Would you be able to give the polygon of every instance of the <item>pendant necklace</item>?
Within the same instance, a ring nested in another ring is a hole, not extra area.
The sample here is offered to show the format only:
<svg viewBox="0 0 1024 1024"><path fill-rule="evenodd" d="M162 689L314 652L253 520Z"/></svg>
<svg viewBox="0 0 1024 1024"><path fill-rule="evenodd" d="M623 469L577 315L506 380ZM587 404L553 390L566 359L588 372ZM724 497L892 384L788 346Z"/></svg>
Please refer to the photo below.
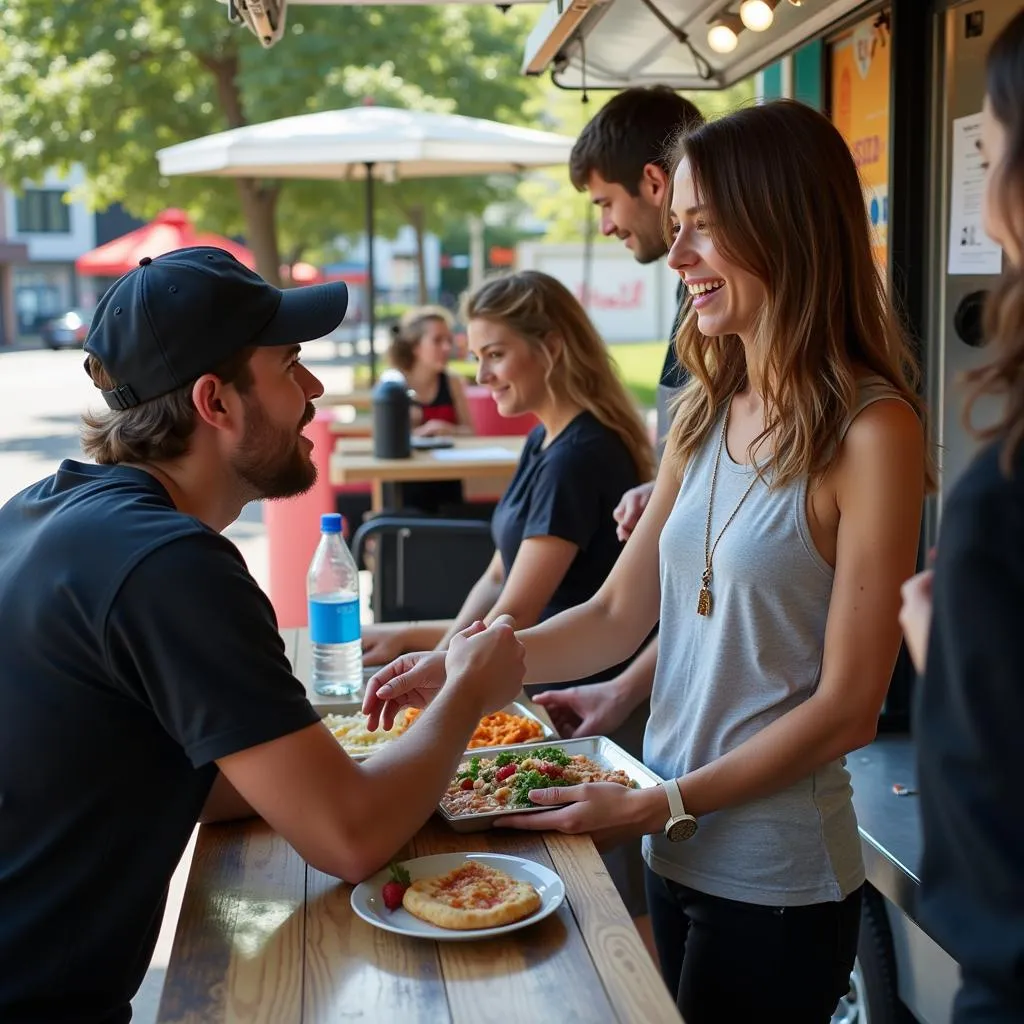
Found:
<svg viewBox="0 0 1024 1024"><path fill-rule="evenodd" d="M712 546L711 537L712 515L715 487L725 441L732 399L724 417L710 488L704 545L705 567L701 577L702 584L698 595L697 615L709 616L712 609L712 597L710 588L712 577L712 562L714 553L723 534L733 520L759 478L756 473L722 528Z"/></svg>

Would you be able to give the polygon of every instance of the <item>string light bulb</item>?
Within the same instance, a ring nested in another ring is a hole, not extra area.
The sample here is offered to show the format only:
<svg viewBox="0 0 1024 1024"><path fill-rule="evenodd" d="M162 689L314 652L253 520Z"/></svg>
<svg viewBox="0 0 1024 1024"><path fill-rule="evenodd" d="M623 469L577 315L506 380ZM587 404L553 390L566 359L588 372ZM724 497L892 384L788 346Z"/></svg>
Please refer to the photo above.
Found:
<svg viewBox="0 0 1024 1024"><path fill-rule="evenodd" d="M776 0L743 0L740 7L740 17L744 26L754 32L763 32L770 28L774 20L774 9L776 5Z"/></svg>
<svg viewBox="0 0 1024 1024"><path fill-rule="evenodd" d="M711 24L708 31L707 39L709 47L715 52L721 54L727 54L735 51L738 41L738 33L743 30L743 22L736 15L728 14L715 19Z"/></svg>

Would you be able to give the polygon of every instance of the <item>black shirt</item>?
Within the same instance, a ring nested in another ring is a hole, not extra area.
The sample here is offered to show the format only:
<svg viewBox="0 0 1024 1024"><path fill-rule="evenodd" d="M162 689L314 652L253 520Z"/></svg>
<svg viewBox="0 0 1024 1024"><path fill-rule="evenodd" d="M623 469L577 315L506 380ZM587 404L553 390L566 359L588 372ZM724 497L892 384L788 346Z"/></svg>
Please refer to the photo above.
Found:
<svg viewBox="0 0 1024 1024"><path fill-rule="evenodd" d="M1024 1019L1024 816L1021 812L1021 755L1024 733L1024 451L1018 451L1013 480L1003 476L998 466L999 446L985 449L960 478L944 509L933 583L933 612L924 677L916 688L915 727L924 846L919 909L921 921L963 969L964 996L986 1003L988 1012L971 1019L999 1022Z"/></svg>
<svg viewBox="0 0 1024 1024"><path fill-rule="evenodd" d="M677 287L678 310L673 324L672 335L668 347L657 389L657 433L659 459L663 453L664 444L671 424L671 413L672 401L686 382L688 375L685 369L679 364L675 349L675 338L680 325L688 310L688 295L681 279Z"/></svg>
<svg viewBox="0 0 1024 1024"><path fill-rule="evenodd" d="M92 466L65 460L56 474L22 492L0 509L0 1021L90 1024L126 1021L158 935L167 887L216 776L215 759L295 731L318 720L289 666L271 607L231 542L175 508L164 488L150 475L134 468Z"/></svg>
<svg viewBox="0 0 1024 1024"><path fill-rule="evenodd" d="M543 425L533 429L526 439L516 472L492 516L492 533L508 577L522 541L532 537L555 536L575 544L580 549L541 616L541 621L589 599L599 588L611 570L623 546L617 539L612 514L623 493L641 482L637 469L623 440L588 412L581 412L545 449Z"/></svg>

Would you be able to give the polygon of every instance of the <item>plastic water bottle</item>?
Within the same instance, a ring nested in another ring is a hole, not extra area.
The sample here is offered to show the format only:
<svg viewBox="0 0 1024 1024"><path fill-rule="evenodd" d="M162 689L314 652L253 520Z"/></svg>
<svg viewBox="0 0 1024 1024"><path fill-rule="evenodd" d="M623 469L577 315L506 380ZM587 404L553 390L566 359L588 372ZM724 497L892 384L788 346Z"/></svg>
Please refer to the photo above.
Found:
<svg viewBox="0 0 1024 1024"><path fill-rule="evenodd" d="M333 696L353 696L361 690L363 682L358 573L354 560L342 536L342 516L332 513L321 516L321 538L310 565L307 581L309 626L312 649L312 684L318 694Z"/></svg>

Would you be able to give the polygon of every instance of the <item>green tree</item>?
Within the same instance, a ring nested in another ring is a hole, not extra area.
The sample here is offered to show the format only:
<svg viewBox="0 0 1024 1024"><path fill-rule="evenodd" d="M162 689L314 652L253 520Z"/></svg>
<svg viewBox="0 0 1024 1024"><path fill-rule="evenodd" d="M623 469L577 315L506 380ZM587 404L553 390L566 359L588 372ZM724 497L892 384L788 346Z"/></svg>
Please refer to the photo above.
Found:
<svg viewBox="0 0 1024 1024"><path fill-rule="evenodd" d="M518 76L518 62L531 16L514 9L504 16L493 9L446 7L290 7L287 36L267 53L248 32L228 23L225 7L210 0L92 0L88 3L55 4L48 0L4 0L0 15L0 181L16 189L52 169L82 163L88 176L81 197L98 209L118 200L135 215L147 217L170 205L185 207L205 229L244 234L262 274L276 282L282 253L290 260L340 234L360 231L364 219L362 186L352 182L160 177L154 152L163 147L232 127L297 114L354 105L369 99L380 104L445 110L524 122L523 104L536 85ZM503 189L453 181L443 190L435 183L404 183L382 189L380 231L392 231L413 211L423 223L441 207L472 213Z"/></svg>

